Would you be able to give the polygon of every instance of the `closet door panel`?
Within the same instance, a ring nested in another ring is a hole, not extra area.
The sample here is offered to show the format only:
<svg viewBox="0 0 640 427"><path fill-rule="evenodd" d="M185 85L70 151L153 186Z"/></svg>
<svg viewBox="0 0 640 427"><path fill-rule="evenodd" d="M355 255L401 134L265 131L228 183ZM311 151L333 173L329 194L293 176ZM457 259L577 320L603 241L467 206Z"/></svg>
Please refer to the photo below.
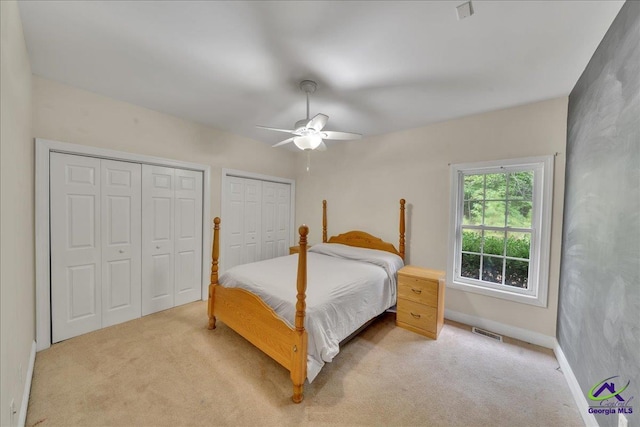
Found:
<svg viewBox="0 0 640 427"><path fill-rule="evenodd" d="M261 229L262 223L261 219L262 209L262 181L251 179L246 179L244 187L244 232L243 263L249 263L261 260L261 248L262 244L261 237Z"/></svg>
<svg viewBox="0 0 640 427"><path fill-rule="evenodd" d="M244 178L229 177L227 181L227 193L228 207L227 212L228 218L223 218L224 223L223 230L225 234L225 248L223 261L226 270L243 263L244 221Z"/></svg>
<svg viewBox="0 0 640 427"><path fill-rule="evenodd" d="M277 184L272 182L263 182L262 201L262 228L263 232L262 253L262 259L270 259L276 257L278 252L276 247L277 241L276 237L277 223Z"/></svg>
<svg viewBox="0 0 640 427"><path fill-rule="evenodd" d="M141 164L105 160L101 160L101 199L103 212L102 221L102 325L104 327L141 317Z"/></svg>
<svg viewBox="0 0 640 427"><path fill-rule="evenodd" d="M276 213L275 236L274 240L275 244L275 252L274 256L284 256L289 254L290 222L290 207L291 199L290 192L292 187L288 184L284 184L280 183L276 185L276 192L275 209Z"/></svg>
<svg viewBox="0 0 640 427"><path fill-rule="evenodd" d="M169 308L174 307L174 201L174 169L148 165L142 165L142 216L143 220L142 225L142 316Z"/></svg>
<svg viewBox="0 0 640 427"><path fill-rule="evenodd" d="M201 298L202 288L202 190L203 176L202 172L175 169L175 279L174 283L175 305L181 305Z"/></svg>
<svg viewBox="0 0 640 427"><path fill-rule="evenodd" d="M225 186L226 198L224 213L226 220L223 218L224 223L223 256L225 270L239 264L249 263L272 258L289 254L290 236L291 186L288 184L249 178L227 177Z"/></svg>
<svg viewBox="0 0 640 427"><path fill-rule="evenodd" d="M100 159L57 153L51 153L50 158L51 286L52 342L56 342L98 329L102 327L101 278L101 235L100 231L101 211L100 188Z"/></svg>
<svg viewBox="0 0 640 427"><path fill-rule="evenodd" d="M290 207L290 185L264 181L262 187L262 249L263 247L262 259L268 259L289 254L289 229Z"/></svg>

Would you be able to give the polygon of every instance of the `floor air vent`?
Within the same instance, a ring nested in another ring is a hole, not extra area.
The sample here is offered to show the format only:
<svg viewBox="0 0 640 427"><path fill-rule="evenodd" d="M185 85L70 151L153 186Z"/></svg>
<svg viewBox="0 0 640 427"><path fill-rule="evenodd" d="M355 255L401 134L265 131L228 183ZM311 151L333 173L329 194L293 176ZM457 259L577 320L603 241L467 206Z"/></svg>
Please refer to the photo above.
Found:
<svg viewBox="0 0 640 427"><path fill-rule="evenodd" d="M472 327L472 333L484 336L493 339L497 341L503 342L503 338L502 336L489 331L484 330L476 327Z"/></svg>

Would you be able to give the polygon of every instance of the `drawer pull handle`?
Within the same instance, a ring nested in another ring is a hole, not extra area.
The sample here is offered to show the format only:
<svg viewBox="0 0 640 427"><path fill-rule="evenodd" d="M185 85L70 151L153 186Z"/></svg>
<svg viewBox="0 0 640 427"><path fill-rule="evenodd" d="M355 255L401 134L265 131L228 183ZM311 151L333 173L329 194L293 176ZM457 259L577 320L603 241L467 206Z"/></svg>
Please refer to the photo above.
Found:
<svg viewBox="0 0 640 427"><path fill-rule="evenodd" d="M413 312L409 313L411 314L411 316L417 319L420 319L421 317L421 315L419 314L414 314Z"/></svg>
<svg viewBox="0 0 640 427"><path fill-rule="evenodd" d="M422 290L420 289L416 289L412 288L411 290L415 293L417 294L421 294L422 292Z"/></svg>

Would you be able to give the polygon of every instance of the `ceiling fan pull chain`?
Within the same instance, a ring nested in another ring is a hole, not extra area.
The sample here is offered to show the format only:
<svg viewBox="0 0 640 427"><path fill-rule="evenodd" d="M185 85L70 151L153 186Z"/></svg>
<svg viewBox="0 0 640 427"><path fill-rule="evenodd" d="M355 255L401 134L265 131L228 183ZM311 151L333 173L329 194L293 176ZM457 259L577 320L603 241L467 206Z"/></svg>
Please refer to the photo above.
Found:
<svg viewBox="0 0 640 427"><path fill-rule="evenodd" d="M310 175L311 159L311 152L309 149L307 152L307 160L306 170Z"/></svg>

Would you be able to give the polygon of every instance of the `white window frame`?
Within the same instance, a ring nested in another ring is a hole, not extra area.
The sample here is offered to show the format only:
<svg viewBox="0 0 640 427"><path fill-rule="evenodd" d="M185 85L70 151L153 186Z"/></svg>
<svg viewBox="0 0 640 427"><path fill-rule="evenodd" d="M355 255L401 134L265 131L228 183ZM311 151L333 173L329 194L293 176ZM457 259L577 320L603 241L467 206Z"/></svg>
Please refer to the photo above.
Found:
<svg viewBox="0 0 640 427"><path fill-rule="evenodd" d="M542 307L547 307L552 209L554 156L544 156L481 162L457 164L451 165L450 172L451 191L450 200L451 219L449 237L448 275L451 288ZM514 172L526 171L531 169L534 173L531 245L528 284L528 289L522 289L460 276L464 188L464 175Z"/></svg>

